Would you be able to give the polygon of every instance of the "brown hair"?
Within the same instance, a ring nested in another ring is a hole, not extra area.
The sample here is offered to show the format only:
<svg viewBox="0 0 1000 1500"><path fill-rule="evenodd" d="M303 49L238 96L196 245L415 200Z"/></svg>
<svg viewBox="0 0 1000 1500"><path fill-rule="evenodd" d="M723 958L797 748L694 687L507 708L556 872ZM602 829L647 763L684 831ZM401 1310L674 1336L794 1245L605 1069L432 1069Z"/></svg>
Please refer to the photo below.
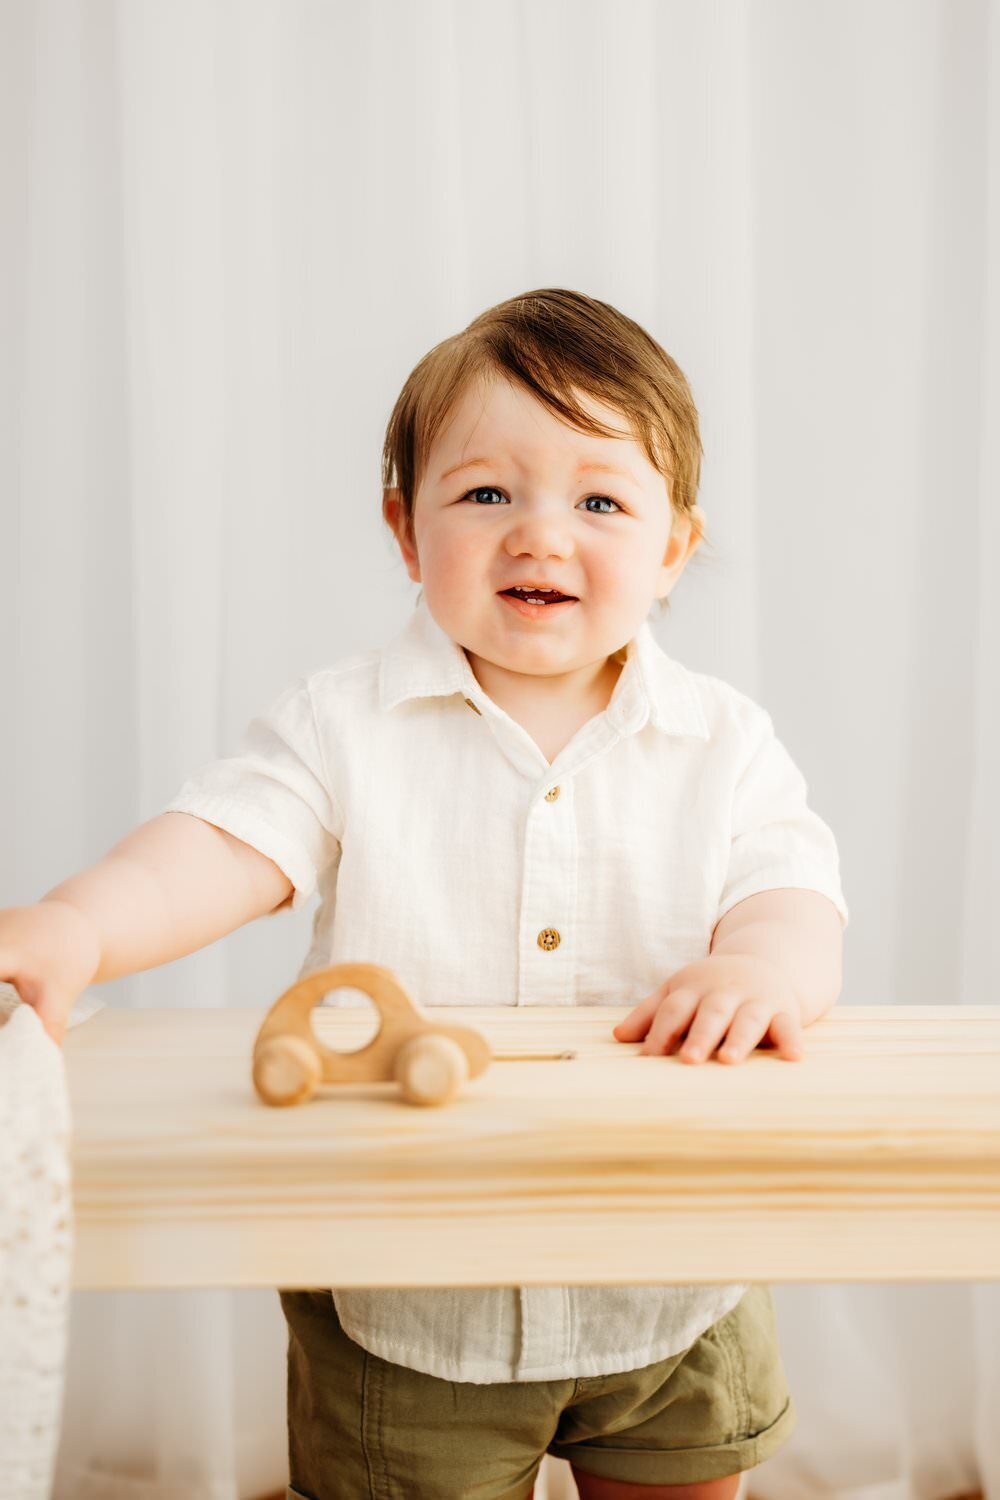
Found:
<svg viewBox="0 0 1000 1500"><path fill-rule="evenodd" d="M479 315L463 331L436 344L411 371L397 399L386 429L382 458L382 489L398 488L407 530L412 539L414 502L431 446L451 409L471 382L484 376L500 376L519 382L569 425L599 436L636 436L652 465L666 478L673 514L689 513L697 498L702 450L697 409L686 377L671 356L638 324L611 305L575 291L549 287L507 299ZM578 404L575 389L623 413L633 432L625 434L596 420ZM691 524L700 538L704 534L695 516Z"/></svg>

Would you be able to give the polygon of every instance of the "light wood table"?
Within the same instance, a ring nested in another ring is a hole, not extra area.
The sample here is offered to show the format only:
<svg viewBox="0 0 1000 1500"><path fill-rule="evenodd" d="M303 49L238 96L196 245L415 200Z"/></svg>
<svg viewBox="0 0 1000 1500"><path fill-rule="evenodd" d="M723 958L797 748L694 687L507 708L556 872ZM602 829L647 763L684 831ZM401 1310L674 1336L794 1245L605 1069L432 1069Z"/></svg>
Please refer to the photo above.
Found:
<svg viewBox="0 0 1000 1500"><path fill-rule="evenodd" d="M572 1059L497 1060L452 1103L437 1109L409 1106L391 1083L331 1087L303 1106L276 1110L261 1103L251 1085L250 1058L264 1010L102 1010L67 1033L64 1044L72 1110L75 1225L74 1286L80 1289L237 1286L438 1286L1000 1278L1000 1006L839 1007L805 1032L805 1058L791 1063L761 1049L739 1066L638 1056L638 1044L620 1044L610 1032L629 1007L427 1008L428 1016L480 1028L497 1053L574 1052ZM317 1007L312 1018L320 1041L345 1050L363 1045L374 1033L374 1011Z"/></svg>

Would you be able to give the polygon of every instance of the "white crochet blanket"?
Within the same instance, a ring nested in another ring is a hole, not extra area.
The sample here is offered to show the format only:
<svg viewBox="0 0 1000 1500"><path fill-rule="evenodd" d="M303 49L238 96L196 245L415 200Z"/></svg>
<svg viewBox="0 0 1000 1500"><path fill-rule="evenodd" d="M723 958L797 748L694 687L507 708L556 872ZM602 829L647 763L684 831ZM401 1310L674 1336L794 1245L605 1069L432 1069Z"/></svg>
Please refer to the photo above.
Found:
<svg viewBox="0 0 1000 1500"><path fill-rule="evenodd" d="M49 1038L33 1008L22 1003L13 987L0 982L0 1500L49 1500L60 1430L72 1260L72 1210L69 1153L70 1121L64 1060L61 1049Z"/></svg>

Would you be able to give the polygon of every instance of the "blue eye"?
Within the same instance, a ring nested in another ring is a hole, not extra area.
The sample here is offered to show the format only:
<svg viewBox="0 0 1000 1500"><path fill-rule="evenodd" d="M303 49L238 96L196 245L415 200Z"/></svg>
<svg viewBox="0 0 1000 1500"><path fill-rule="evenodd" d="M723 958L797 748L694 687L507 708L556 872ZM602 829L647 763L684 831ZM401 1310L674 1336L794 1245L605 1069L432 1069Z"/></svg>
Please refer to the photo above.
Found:
<svg viewBox="0 0 1000 1500"><path fill-rule="evenodd" d="M466 500L472 497L477 497L474 503L478 503L478 497L484 494L500 495L503 501L507 501L507 497L496 487L489 486L474 488L462 496L462 500ZM622 508L618 502L611 497L599 495L595 495L586 498L581 504L589 506L593 501L613 506L620 512ZM613 512L603 509L599 511L590 511L591 514L612 514ZM492 505L497 502L485 502Z"/></svg>
<svg viewBox="0 0 1000 1500"><path fill-rule="evenodd" d="M490 493L497 494L501 494L501 492L493 487L479 487L466 493L462 498L467 499L471 496L477 496Z"/></svg>

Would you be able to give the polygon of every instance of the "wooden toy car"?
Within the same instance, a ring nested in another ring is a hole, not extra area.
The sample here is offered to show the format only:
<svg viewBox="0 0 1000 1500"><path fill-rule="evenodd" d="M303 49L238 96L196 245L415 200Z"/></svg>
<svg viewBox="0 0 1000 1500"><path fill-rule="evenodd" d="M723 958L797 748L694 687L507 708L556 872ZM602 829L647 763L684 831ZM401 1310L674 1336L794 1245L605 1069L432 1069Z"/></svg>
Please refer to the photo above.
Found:
<svg viewBox="0 0 1000 1500"><path fill-rule="evenodd" d="M266 1016L256 1038L253 1055L253 1084L261 1100L272 1106L288 1106L306 1102L321 1084L398 1080L405 1100L416 1105L440 1105L453 1099L467 1080L485 1072L492 1055L488 1041L472 1027L434 1023L409 995L391 970L371 963L343 963L310 972L279 997ZM342 1052L323 1046L313 1031L309 1013L328 991L341 987L358 988L370 996L381 1018L380 1030L368 1044L354 1052Z"/></svg>

